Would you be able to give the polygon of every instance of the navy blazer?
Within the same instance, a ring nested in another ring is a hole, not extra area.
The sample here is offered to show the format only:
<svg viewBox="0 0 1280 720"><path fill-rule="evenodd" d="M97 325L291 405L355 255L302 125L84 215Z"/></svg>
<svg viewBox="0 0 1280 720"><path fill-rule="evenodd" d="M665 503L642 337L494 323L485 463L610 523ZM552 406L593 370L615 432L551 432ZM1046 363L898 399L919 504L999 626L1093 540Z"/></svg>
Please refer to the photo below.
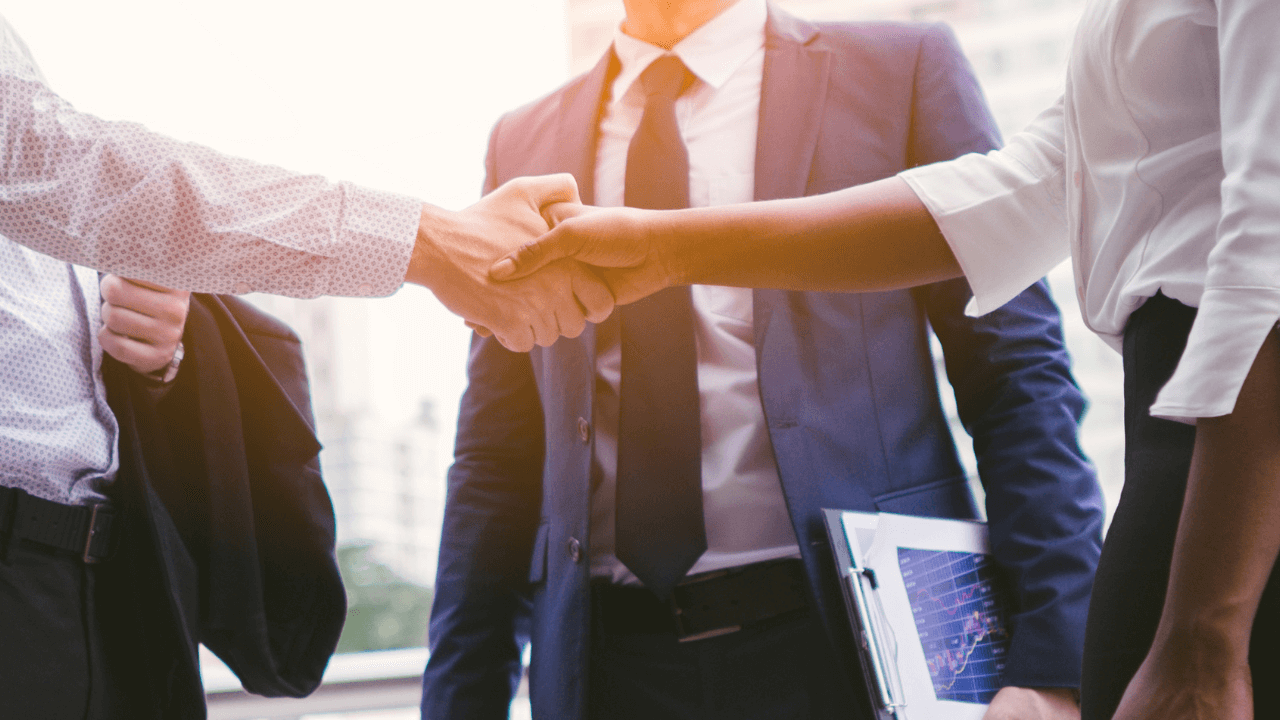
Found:
<svg viewBox="0 0 1280 720"><path fill-rule="evenodd" d="M1017 604L1006 683L1021 686L1078 686L1085 613L1099 550L1103 512L1099 487L1075 437L1085 403L1070 374L1057 310L1042 282L1000 310L977 319L963 314L971 291L962 279L905 291L869 294L754 291L754 328L760 391L781 482L816 604L851 684L860 678L819 509L827 507L974 519L976 507L940 404L928 329L939 337L961 417L973 440L986 497L993 553L1010 577ZM447 497L422 708L430 719L505 717L519 674L522 643L531 637L530 693L536 718L584 718L589 630L589 508L595 337L590 326L582 336L525 354L511 353L489 338L473 341ZM854 23L810 24L770 8L756 156L756 199L811 195L883 178L909 167L995 147L1000 140L971 69L945 26ZM594 69L550 95L501 118L491 134L486 192L512 177L568 171L576 176L584 201L591 202L597 125L615 60L609 52Z"/></svg>

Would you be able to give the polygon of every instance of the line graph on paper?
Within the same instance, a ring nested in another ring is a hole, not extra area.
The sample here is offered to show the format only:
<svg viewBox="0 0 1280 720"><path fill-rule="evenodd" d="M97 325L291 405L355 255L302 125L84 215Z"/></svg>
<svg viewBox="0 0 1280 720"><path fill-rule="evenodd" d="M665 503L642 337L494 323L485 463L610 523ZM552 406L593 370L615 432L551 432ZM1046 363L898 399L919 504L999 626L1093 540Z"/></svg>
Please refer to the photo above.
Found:
<svg viewBox="0 0 1280 720"><path fill-rule="evenodd" d="M898 547L898 561L937 700L988 704L1000 687L1010 640L1006 622L1011 605L992 561L987 555L965 552L926 550Z"/></svg>

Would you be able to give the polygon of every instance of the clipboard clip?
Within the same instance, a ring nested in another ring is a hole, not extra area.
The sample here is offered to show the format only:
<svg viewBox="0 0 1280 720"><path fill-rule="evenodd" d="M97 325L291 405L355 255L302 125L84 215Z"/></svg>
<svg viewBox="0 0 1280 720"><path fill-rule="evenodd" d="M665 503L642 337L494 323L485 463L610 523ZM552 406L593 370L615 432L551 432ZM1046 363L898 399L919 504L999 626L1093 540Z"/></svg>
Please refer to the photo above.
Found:
<svg viewBox="0 0 1280 720"><path fill-rule="evenodd" d="M903 718L903 711L906 706L897 660L897 646L896 639L888 622L877 591L878 584L874 570L862 565L855 559L844 578L856 609L866 656L870 660L871 672L878 696L875 700L883 711L893 718Z"/></svg>

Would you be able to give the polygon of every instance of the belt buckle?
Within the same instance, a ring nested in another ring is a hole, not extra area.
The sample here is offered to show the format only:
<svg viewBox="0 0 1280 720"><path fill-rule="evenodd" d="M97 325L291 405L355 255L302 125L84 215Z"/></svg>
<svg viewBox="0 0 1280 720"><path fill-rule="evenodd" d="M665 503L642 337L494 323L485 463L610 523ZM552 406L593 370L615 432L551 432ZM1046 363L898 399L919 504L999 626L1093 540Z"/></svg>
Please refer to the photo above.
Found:
<svg viewBox="0 0 1280 720"><path fill-rule="evenodd" d="M90 549L93 541L97 533L97 523L99 511L103 504L97 503L92 505L91 515L89 520L87 533L81 559L86 564L96 564L101 562L101 558L90 555Z"/></svg>
<svg viewBox="0 0 1280 720"><path fill-rule="evenodd" d="M688 579L676 586L667 600L675 625L677 641L681 643L694 642L730 634L740 631L744 627L739 624L707 629L691 627L685 614L677 599L677 595L680 589L694 587L702 583L720 578L729 575L729 571L710 572L695 579Z"/></svg>

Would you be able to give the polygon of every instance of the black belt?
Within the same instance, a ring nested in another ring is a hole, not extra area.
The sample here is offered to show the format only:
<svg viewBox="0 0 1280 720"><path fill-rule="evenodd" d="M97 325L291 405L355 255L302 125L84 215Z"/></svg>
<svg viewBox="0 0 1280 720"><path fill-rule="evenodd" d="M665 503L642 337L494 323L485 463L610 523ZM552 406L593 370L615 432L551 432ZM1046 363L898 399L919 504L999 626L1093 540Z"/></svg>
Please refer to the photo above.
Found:
<svg viewBox="0 0 1280 720"><path fill-rule="evenodd" d="M680 642L694 641L731 633L763 622L801 616L808 611L807 582L802 561L797 558L764 562L691 576L675 587L671 599L663 600L644 587L615 585L602 578L592 582L593 610L603 632L615 634L674 634Z"/></svg>
<svg viewBox="0 0 1280 720"><path fill-rule="evenodd" d="M81 506L66 505L38 498L16 488L0 487L0 539L8 540L19 539L42 546L75 554L86 563L91 564L106 559L110 553L115 514L110 505L100 504Z"/></svg>

